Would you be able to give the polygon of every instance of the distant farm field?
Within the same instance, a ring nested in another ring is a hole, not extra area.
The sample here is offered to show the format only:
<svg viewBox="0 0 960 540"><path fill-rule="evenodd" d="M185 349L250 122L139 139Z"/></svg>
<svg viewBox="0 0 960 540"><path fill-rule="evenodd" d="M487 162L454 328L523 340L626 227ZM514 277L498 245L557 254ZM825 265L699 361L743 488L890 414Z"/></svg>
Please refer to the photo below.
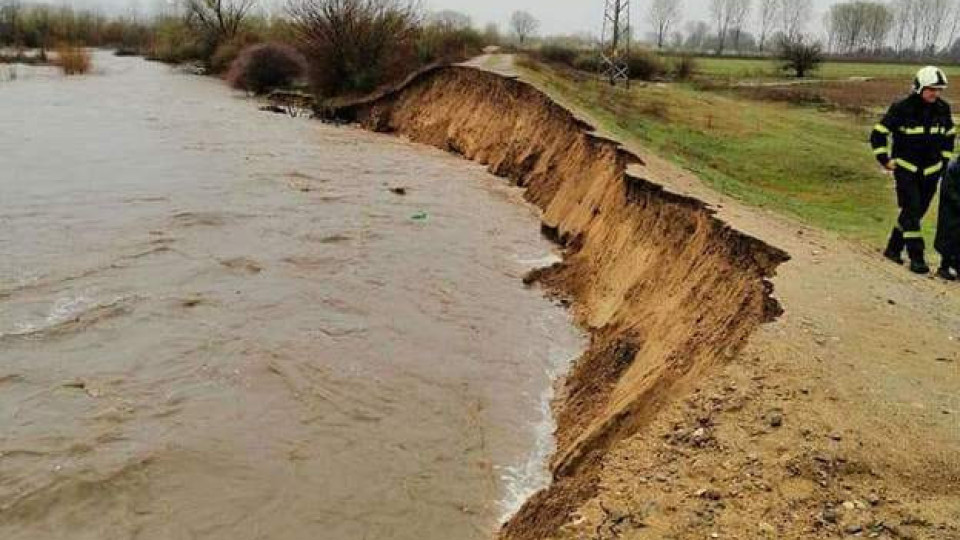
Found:
<svg viewBox="0 0 960 540"><path fill-rule="evenodd" d="M719 58L718 57L697 57L697 70L700 75L709 77L743 79L776 78L782 76L776 61L772 59ZM833 79L843 79L853 77L900 78L909 79L922 67L927 64L850 62L826 62L812 75L816 78ZM947 76L960 78L960 66L942 66Z"/></svg>
<svg viewBox="0 0 960 540"><path fill-rule="evenodd" d="M636 84L629 91L615 90L591 77L527 61L522 68L523 75L565 103L585 111L607 131L625 140L633 140L699 175L709 185L746 203L795 216L805 222L880 246L894 223L896 207L891 177L883 173L875 161L867 139L877 117L873 112L849 113L847 107L863 109L862 104L848 103L829 107L832 94L856 96L863 94L866 85L883 82L832 82L781 88L776 85L761 89L769 93L753 95L754 89L723 86L718 90L706 90L689 83ZM889 103L898 93L897 88L877 88L873 101ZM784 92L807 91L822 102L808 107L798 95ZM931 235L935 207L928 222Z"/></svg>

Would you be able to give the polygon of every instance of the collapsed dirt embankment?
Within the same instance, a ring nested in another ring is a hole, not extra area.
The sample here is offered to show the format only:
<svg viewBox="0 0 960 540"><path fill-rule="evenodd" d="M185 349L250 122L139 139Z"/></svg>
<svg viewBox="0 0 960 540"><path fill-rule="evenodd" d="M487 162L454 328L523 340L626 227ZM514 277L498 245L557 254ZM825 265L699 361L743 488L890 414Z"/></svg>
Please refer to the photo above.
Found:
<svg viewBox="0 0 960 540"><path fill-rule="evenodd" d="M666 401L683 395L686 389L712 367L734 355L757 326L780 314L767 279L788 254L728 227L701 201L666 192L653 182L628 172L628 166L642 162L616 143L592 134L592 128L526 83L470 68L448 67L424 71L401 87L369 100L340 107L331 112L341 119L358 122L369 129L401 134L413 140L442 148L489 166L490 171L526 188L526 198L542 210L544 230L566 248L563 263L533 273L528 279L570 299L579 322L592 333L589 348L573 367L556 404L558 449L552 463L554 485L533 497L501 531L503 539L537 539L547 537L567 521L578 504L595 493L599 459L612 444L639 431Z"/></svg>

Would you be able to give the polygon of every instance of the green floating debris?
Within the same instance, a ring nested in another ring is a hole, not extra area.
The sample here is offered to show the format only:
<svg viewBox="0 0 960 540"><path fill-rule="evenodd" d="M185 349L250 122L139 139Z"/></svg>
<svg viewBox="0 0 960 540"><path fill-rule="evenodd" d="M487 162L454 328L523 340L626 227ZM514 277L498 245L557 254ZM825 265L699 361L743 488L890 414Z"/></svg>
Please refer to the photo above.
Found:
<svg viewBox="0 0 960 540"><path fill-rule="evenodd" d="M421 211L422 212L418 212L411 216L411 219L417 221L423 221L427 220L428 216L429 215L425 212Z"/></svg>

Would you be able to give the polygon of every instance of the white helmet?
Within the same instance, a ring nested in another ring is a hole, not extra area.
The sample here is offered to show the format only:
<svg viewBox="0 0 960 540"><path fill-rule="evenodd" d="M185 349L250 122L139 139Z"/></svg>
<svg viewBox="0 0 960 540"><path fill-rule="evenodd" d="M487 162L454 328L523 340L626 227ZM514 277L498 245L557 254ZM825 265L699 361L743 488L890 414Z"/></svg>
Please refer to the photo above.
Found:
<svg viewBox="0 0 960 540"><path fill-rule="evenodd" d="M913 86L915 93L920 93L925 88L945 89L948 84L947 78L942 70L934 66L928 66L919 70L916 75L914 81Z"/></svg>

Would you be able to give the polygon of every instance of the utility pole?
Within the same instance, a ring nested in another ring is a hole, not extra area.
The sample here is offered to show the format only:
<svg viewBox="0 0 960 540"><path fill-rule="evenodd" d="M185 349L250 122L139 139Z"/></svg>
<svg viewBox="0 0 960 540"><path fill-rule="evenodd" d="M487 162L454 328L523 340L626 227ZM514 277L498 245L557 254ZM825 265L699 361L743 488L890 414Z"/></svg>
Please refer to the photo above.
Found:
<svg viewBox="0 0 960 540"><path fill-rule="evenodd" d="M601 48L600 77L614 86L622 82L629 88L630 80L629 66L628 61L630 53L632 30L630 26L630 0L605 0L603 32L601 40Z"/></svg>

